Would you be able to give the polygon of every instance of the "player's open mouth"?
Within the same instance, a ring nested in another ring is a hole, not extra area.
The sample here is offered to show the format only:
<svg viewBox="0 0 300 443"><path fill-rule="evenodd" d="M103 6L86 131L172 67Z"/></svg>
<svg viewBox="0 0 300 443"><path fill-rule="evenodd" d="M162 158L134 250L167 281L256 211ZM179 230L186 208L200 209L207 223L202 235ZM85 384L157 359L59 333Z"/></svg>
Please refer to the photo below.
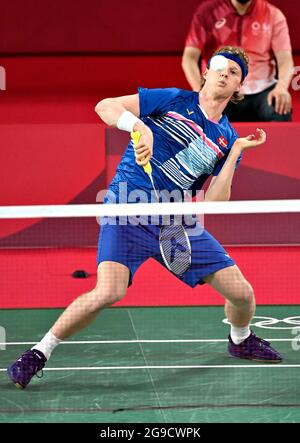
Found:
<svg viewBox="0 0 300 443"><path fill-rule="evenodd" d="M220 80L220 81L217 82L218 86L222 86L223 87L227 85L226 82Z"/></svg>

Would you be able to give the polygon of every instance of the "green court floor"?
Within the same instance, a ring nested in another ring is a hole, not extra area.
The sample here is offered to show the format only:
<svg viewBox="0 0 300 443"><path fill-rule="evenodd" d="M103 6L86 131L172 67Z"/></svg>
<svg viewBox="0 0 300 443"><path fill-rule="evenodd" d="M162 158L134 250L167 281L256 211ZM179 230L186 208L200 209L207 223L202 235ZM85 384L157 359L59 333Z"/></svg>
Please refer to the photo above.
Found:
<svg viewBox="0 0 300 443"><path fill-rule="evenodd" d="M105 310L91 326L57 348L47 366L42 379L34 378L26 390L17 390L7 377L5 368L23 352L39 340L50 327L61 311L57 310L3 310L0 314L0 328L2 336L0 348L0 422L29 422L158 423L286 422L300 422L300 318L298 306L258 306L253 329L260 337L272 340L272 344L284 355L282 364L265 364L230 358L226 351L229 326L223 323L224 315L222 307L114 308Z"/></svg>

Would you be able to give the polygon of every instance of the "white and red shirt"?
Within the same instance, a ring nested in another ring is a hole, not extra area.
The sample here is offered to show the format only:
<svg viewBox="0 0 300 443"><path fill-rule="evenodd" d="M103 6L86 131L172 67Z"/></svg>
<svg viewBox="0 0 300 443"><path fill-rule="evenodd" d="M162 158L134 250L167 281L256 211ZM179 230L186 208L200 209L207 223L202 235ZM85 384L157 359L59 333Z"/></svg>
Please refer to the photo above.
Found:
<svg viewBox="0 0 300 443"><path fill-rule="evenodd" d="M190 29L184 46L197 47L201 52L205 65L214 52L218 47L229 45L242 47L250 58L249 73L245 81L243 89L243 94L253 94L263 91L275 83L276 64L274 54L279 51L291 51L290 37L286 18L280 10L265 0L253 0L245 15L240 15L229 0L203 0L194 13Z"/></svg>

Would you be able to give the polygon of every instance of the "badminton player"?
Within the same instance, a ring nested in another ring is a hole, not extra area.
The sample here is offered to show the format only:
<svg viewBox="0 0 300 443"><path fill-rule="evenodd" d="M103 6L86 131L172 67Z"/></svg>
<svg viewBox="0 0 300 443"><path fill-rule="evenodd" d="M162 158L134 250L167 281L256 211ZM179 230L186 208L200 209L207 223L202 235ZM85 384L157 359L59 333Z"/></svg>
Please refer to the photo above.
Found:
<svg viewBox="0 0 300 443"><path fill-rule="evenodd" d="M263 129L257 129L257 133L240 138L222 113L229 101L235 102L241 99L241 88L248 71L248 57L241 48L223 47L214 55L221 55L221 64L212 59L203 75L204 79L200 93L173 88L167 89L149 89L139 88L138 93L134 95L105 99L98 103L95 110L105 124L130 132L137 131L141 134L138 143L134 145L132 141L128 144L109 189L105 203L119 203L121 184L126 183L128 192L136 190L143 191L150 198L153 185L142 167L150 161L152 166L152 178L158 191L185 191L201 187L208 178L212 178L205 196L206 201L229 201L234 172L243 154L249 149L263 144L267 138ZM23 353L8 369L8 376L18 388L25 388L33 377L42 369L59 343L89 325L97 316L102 309L122 299L126 293L127 287L133 283L135 271L151 256L165 266L161 256L158 238L159 225L110 224L108 219L102 226L99 238L97 281L96 287L88 293L81 295L70 304L38 344ZM231 326L228 342L228 351L231 356L244 359L276 363L281 361L281 355L266 341L256 336L250 329L249 325L255 310L255 297L250 283L246 280L238 266L216 239L204 229L201 233L190 237L191 253L191 264L183 274L177 277L189 286L197 288L201 298L201 284L208 283L225 299L225 312Z"/></svg>

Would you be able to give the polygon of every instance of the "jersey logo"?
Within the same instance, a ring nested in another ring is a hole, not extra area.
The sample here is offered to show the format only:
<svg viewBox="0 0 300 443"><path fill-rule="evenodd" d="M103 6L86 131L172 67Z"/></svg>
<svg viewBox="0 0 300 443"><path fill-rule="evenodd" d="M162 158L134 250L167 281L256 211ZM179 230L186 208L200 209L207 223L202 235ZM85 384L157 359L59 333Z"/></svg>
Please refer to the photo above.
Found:
<svg viewBox="0 0 300 443"><path fill-rule="evenodd" d="M189 111L188 107L186 110L188 114L189 115L191 115L195 112L193 111Z"/></svg>
<svg viewBox="0 0 300 443"><path fill-rule="evenodd" d="M271 33L271 25L268 23L263 23L263 32L269 34Z"/></svg>
<svg viewBox="0 0 300 443"><path fill-rule="evenodd" d="M252 34L257 36L258 35L259 35L261 30L261 26L259 22L255 21L254 21L251 26L252 30Z"/></svg>
<svg viewBox="0 0 300 443"><path fill-rule="evenodd" d="M226 23L226 18L222 18L215 23L215 28L218 29L222 28Z"/></svg>
<svg viewBox="0 0 300 443"><path fill-rule="evenodd" d="M227 147L228 143L228 141L224 138L226 137L222 136L217 139L217 140L219 144L220 145L225 148Z"/></svg>

